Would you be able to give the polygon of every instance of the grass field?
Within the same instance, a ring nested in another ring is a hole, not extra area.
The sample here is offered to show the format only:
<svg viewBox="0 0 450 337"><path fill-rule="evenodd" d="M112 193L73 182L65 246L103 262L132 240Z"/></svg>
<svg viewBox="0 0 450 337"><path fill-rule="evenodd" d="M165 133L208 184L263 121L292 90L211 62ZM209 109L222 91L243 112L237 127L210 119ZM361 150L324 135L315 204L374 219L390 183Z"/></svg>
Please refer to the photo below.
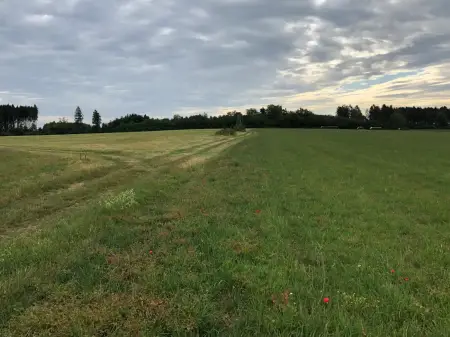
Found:
<svg viewBox="0 0 450 337"><path fill-rule="evenodd" d="M0 336L8 336L400 336L447 336L450 329L450 183L449 132L432 132L309 130L258 130L236 138L214 136L212 131L187 131L126 134L0 138Z"/></svg>

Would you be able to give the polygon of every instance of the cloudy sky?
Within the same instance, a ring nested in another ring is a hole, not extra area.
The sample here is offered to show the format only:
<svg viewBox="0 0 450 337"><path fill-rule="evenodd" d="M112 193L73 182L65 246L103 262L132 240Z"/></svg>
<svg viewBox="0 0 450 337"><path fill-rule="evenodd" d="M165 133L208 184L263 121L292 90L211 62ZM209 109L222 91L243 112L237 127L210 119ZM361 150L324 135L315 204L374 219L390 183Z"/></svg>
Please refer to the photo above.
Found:
<svg viewBox="0 0 450 337"><path fill-rule="evenodd" d="M71 115L78 104L87 116L96 108L106 120L128 113L145 113L157 117L206 112L213 114L276 103L291 109L306 107L317 113L334 113L337 104L358 104L365 109L374 103L387 103L395 105L450 105L450 6L446 0L47 0L0 0L0 104L37 104L40 109L40 123Z"/></svg>

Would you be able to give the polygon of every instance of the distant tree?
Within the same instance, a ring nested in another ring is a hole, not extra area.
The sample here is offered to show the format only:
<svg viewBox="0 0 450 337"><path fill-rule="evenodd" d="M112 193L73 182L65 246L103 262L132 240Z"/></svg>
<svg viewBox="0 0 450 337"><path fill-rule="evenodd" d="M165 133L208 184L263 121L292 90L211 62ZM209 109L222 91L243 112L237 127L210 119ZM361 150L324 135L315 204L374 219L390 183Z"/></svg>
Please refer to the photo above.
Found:
<svg viewBox="0 0 450 337"><path fill-rule="evenodd" d="M407 121L404 115L399 112L394 112L389 118L389 127L397 129L397 128L401 128L406 126L407 125Z"/></svg>
<svg viewBox="0 0 450 337"><path fill-rule="evenodd" d="M101 123L102 122L101 115L97 112L99 111L95 110L94 111L92 115L92 122L93 128L97 133L100 129Z"/></svg>
<svg viewBox="0 0 450 337"><path fill-rule="evenodd" d="M344 118L350 118L350 107L346 105L342 105L344 106L339 106L336 111L336 116Z"/></svg>
<svg viewBox="0 0 450 337"><path fill-rule="evenodd" d="M25 134L32 130L36 124L38 117L38 109L36 105L32 106L16 106L7 104L9 105L0 105L0 131L9 134Z"/></svg>
<svg viewBox="0 0 450 337"><path fill-rule="evenodd" d="M75 111L74 115L74 119L75 123L80 124L84 123L83 122L84 117L82 112L79 106L78 106Z"/></svg>
<svg viewBox="0 0 450 337"><path fill-rule="evenodd" d="M355 107L351 107L350 112L350 118L358 120L364 119L364 117L361 111L361 110L357 104Z"/></svg>
<svg viewBox="0 0 450 337"><path fill-rule="evenodd" d="M440 108L440 111L443 112L447 119L448 120L450 120L450 109L445 106L444 106Z"/></svg>
<svg viewBox="0 0 450 337"><path fill-rule="evenodd" d="M258 111L256 109L252 108L246 110L246 115L249 116L253 116L258 114Z"/></svg>
<svg viewBox="0 0 450 337"><path fill-rule="evenodd" d="M300 108L295 111L295 114L303 116L310 116L315 115L310 110L302 108Z"/></svg>
<svg viewBox="0 0 450 337"><path fill-rule="evenodd" d="M268 105L266 110L269 118L275 120L279 119L282 116L283 112L283 107L280 105L275 105L271 104L269 105Z"/></svg>
<svg viewBox="0 0 450 337"><path fill-rule="evenodd" d="M448 127L448 120L446 115L443 111L439 111L436 116L436 125L439 127Z"/></svg>
<svg viewBox="0 0 450 337"><path fill-rule="evenodd" d="M374 121L381 122L381 111L380 107L376 105L372 105L369 110L368 112L368 116L367 116L370 121Z"/></svg>
<svg viewBox="0 0 450 337"><path fill-rule="evenodd" d="M381 108L381 113L379 122L383 124L389 123L390 121L391 116L394 112L392 105L390 106L383 104ZM395 119L399 116L397 116L393 119Z"/></svg>

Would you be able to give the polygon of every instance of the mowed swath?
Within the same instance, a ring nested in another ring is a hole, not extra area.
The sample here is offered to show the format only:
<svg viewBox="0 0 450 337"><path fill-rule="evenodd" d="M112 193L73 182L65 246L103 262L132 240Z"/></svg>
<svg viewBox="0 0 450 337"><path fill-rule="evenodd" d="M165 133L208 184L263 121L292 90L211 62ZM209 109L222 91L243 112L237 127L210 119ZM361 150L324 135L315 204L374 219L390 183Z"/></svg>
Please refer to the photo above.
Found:
<svg viewBox="0 0 450 337"><path fill-rule="evenodd" d="M94 200L101 193L116 188L120 188L121 184L131 181L143 173L151 174L174 163L182 164L213 154L219 149L224 149L241 139L216 138L211 131L182 131L178 132L166 132L84 135L33 137L0 137L0 153L2 160L0 171L1 186L0 207L3 215L0 221L0 234L4 234L12 228L34 228L37 221L48 216L52 218L55 214L75 206L83 206L89 201Z"/></svg>
<svg viewBox="0 0 450 337"><path fill-rule="evenodd" d="M139 134L136 149L126 143L131 134L78 136L78 143L64 140L38 147L32 138L8 138L2 152L10 164L1 166L1 179L8 182L2 189L2 216L6 210L12 213L1 220L6 230L0 241L0 336L157 336L162 335L281 336L446 336L450 328L450 218L449 134L445 132L409 132L393 131L367 132L332 130L259 130L239 138L215 138L210 131ZM167 137L169 151L164 152L159 145L155 154L145 150L143 137ZM19 181L33 174L43 180L41 184L22 192ZM47 195L28 218L25 214L30 200L40 200L42 194ZM97 198L109 190L113 191L106 208ZM75 179L67 165L69 160L84 177ZM88 143L87 136L102 148L85 151L84 144ZM62 182L58 188L48 187L51 177ZM37 209L55 207L40 218ZM98 176L86 178L86 172L97 171ZM87 163L78 156L87 151ZM14 213L14 207L22 207L23 213ZM185 138L171 142L170 136Z"/></svg>

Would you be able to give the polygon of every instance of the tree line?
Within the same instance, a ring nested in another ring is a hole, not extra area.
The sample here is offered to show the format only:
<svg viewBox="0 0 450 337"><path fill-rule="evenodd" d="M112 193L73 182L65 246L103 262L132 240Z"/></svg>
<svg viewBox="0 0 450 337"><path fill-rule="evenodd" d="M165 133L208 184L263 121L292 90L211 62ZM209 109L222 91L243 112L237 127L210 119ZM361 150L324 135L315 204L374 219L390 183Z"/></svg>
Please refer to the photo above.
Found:
<svg viewBox="0 0 450 337"><path fill-rule="evenodd" d="M93 111L90 123L84 123L84 115L80 107L76 107L72 123L65 118L45 124L42 128L37 129L36 124L38 113L37 107L15 107L10 105L0 106L0 133L5 134L67 134L105 132L126 132L189 129L215 129L235 127L237 123L242 127L253 128L309 128L332 127L347 129L378 127L393 129L403 128L420 129L449 128L450 109L446 107L437 108L433 107L426 108L418 107L396 107L385 105L379 106L373 105L363 113L358 106L346 105L338 106L334 115L318 115L307 109L302 108L292 111L287 110L280 105L271 104L260 109L250 108L243 112L234 111L218 116L209 116L205 113L188 116L175 115L171 118L152 118L146 115L132 114L117 118L107 123L102 123L102 117L97 110Z"/></svg>
<svg viewBox="0 0 450 337"><path fill-rule="evenodd" d="M32 106L16 106L7 104L9 105L0 105L0 133L6 134L10 133L13 134L17 134L31 132L35 132L37 129L38 112L39 113L38 109L36 105Z"/></svg>
<svg viewBox="0 0 450 337"><path fill-rule="evenodd" d="M101 127L102 121L100 113L96 110L93 111L91 120L92 124L88 124L84 123L84 115L80 107L76 107L74 114L74 122L70 122L65 118L45 124L42 129L38 130L42 134L71 134L88 133L92 133L101 132Z"/></svg>
<svg viewBox="0 0 450 337"><path fill-rule="evenodd" d="M366 110L364 114L358 106L346 105L339 106L336 110L335 115L318 115L307 109L301 108L294 111L285 110L281 105L271 105L257 109L253 108L247 109L244 113L235 111L219 116L208 116L206 113L183 117L177 114L173 118L155 119L145 115L130 114L102 125L102 132L150 131L155 130L200 129L210 128L215 129L232 127L240 123L249 128L279 127L284 128L307 128L336 127L344 129L379 127L390 129L406 128L413 129L423 129L448 128L448 122L450 118L450 111L447 107L437 108L405 107L395 107L384 105L380 106L374 105Z"/></svg>
<svg viewBox="0 0 450 337"><path fill-rule="evenodd" d="M447 128L450 120L450 109L444 106L440 108L432 107L423 108L421 107L395 107L384 104L382 106L372 105L363 116L363 114L358 106L344 105L337 108L336 115L344 118L357 120L378 126L388 128Z"/></svg>

